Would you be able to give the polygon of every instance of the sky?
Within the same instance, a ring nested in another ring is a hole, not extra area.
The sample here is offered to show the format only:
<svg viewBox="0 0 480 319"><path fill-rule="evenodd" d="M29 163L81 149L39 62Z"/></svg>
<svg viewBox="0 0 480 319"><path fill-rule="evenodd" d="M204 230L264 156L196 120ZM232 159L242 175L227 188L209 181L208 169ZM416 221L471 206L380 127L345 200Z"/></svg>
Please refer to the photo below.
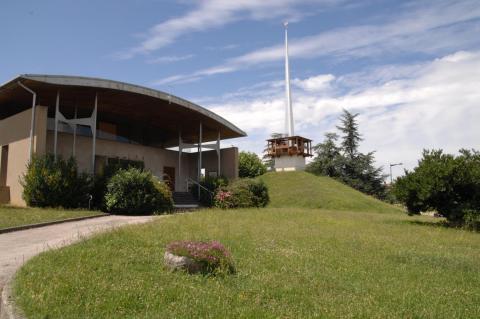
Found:
<svg viewBox="0 0 480 319"><path fill-rule="evenodd" d="M343 108L357 114L362 137L361 152L376 151L376 162L388 171L388 164L402 162L403 168L412 169L416 164L423 149L442 149L453 154L461 148L480 148L480 0L449 1L445 0L420 1L340 0L147 0L139 1L3 0L0 5L0 83L5 82L19 74L28 73L74 75L98 77L138 84L174 94L214 111L247 132L249 137L224 141L223 146L235 145L244 150L261 154L269 134L284 131L285 90L284 85L284 21L289 21L290 70L296 134L313 139L314 143L320 143L327 132L334 132ZM395 174L402 174L402 168L395 167Z"/></svg>

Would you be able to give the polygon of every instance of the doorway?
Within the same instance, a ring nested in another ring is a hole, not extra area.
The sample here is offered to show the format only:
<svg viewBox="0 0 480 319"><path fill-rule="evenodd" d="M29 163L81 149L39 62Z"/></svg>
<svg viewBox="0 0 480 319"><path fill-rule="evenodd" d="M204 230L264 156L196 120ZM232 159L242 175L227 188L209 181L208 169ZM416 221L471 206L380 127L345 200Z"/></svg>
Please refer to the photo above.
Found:
<svg viewBox="0 0 480 319"><path fill-rule="evenodd" d="M164 166L163 171L163 178L164 182L168 185L172 192L176 191L175 190L175 167L170 167Z"/></svg>
<svg viewBox="0 0 480 319"><path fill-rule="evenodd" d="M1 147L0 169L0 186L6 186L7 175L8 157L8 153L9 149L8 145L5 145Z"/></svg>

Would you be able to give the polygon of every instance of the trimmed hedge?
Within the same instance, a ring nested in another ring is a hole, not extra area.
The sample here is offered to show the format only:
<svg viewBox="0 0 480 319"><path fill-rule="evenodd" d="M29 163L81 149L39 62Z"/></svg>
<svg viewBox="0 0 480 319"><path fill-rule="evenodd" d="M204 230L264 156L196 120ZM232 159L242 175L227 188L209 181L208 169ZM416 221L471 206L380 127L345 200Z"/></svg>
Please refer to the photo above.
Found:
<svg viewBox="0 0 480 319"><path fill-rule="evenodd" d="M236 180L226 187L220 188L215 197L215 206L222 208L236 208L259 207L265 207L269 202L269 197L267 185L262 180L245 178L243 179Z"/></svg>
<svg viewBox="0 0 480 319"><path fill-rule="evenodd" d="M105 195L105 207L108 212L121 214L134 215L138 215L169 212L173 209L173 201L171 192L167 185L153 177L150 172L141 170L136 168L130 168L128 169L121 169L114 175L110 179L107 185L107 191Z"/></svg>
<svg viewBox="0 0 480 319"><path fill-rule="evenodd" d="M51 154L41 156L34 156L32 160L27 166L27 172L21 177L20 182L23 187L23 198L28 206L39 207L56 207L71 208L88 207L90 193L92 182L87 174L79 173L76 160L72 157L67 160L60 158L56 158Z"/></svg>

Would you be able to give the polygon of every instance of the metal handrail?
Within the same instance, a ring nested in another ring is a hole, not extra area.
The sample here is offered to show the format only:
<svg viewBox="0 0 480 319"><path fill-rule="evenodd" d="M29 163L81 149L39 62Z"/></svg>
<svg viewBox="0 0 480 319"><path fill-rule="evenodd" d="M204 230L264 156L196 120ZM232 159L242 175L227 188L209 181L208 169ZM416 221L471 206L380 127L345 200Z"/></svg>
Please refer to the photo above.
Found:
<svg viewBox="0 0 480 319"><path fill-rule="evenodd" d="M204 186L200 184L200 183L188 177L186 178L187 190L191 189L190 188L190 184L192 184L196 185L200 188L206 191L210 196L213 201L214 195L214 193Z"/></svg>

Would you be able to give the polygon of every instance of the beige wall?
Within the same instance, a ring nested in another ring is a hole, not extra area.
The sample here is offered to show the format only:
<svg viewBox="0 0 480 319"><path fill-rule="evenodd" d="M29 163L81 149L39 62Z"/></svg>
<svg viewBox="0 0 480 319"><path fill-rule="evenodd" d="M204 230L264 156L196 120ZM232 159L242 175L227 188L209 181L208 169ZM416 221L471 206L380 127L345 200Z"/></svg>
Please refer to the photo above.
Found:
<svg viewBox="0 0 480 319"><path fill-rule="evenodd" d="M163 168L166 166L175 168L176 178L175 190L185 190L186 185L185 181L190 171L190 162L188 156L183 156L182 160L181 171L182 176L178 177L178 152L152 147L135 144L130 144L96 138L96 155L109 157L143 161L146 169L150 170L152 174L163 179ZM80 170L87 172L92 172L92 137L77 136L76 141L76 159ZM73 135L59 132L58 136L57 153L66 159L72 155L73 145ZM54 145L54 132L48 130L47 139L47 152L53 153Z"/></svg>
<svg viewBox="0 0 480 319"><path fill-rule="evenodd" d="M234 179L238 178L238 148L234 147L227 148L221 149L220 157L221 159L220 165L221 175L229 179ZM202 168L204 168L208 177L208 172L218 172L218 159L216 150L210 150L208 151L202 152ZM193 170L192 170L191 174L196 177L198 173L197 169L198 167L198 158L196 153L191 155L192 165Z"/></svg>
<svg viewBox="0 0 480 319"><path fill-rule="evenodd" d="M26 166L29 160L30 132L31 115L32 115L31 109L22 112L0 121L0 146L7 145L9 149L8 154L6 186L10 188L10 203L14 205L25 206L22 196L23 189L19 180L26 170ZM38 154L44 154L45 150L47 123L47 107L36 106L36 128L34 136L34 152Z"/></svg>

